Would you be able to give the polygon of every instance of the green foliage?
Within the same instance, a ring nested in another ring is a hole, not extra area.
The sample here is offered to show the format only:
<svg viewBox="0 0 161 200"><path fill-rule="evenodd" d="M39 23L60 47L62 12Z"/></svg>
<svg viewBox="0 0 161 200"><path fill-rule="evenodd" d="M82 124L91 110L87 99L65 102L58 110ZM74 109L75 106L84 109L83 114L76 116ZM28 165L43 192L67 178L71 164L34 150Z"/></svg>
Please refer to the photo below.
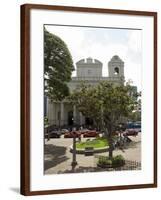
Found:
<svg viewBox="0 0 161 200"><path fill-rule="evenodd" d="M84 83L82 83L79 88L78 88L73 92L69 98L71 102L76 105L79 111L82 112L83 115L87 117L92 118L95 122L99 122L100 121L101 111L100 106L101 108L101 102L99 98L98 97L97 92L97 88L91 86Z"/></svg>
<svg viewBox="0 0 161 200"><path fill-rule="evenodd" d="M71 79L71 75L74 68L72 58L66 44L59 37L55 35L50 33L45 29L44 32L44 52L45 78L45 91L46 95L50 97L50 99L61 100L66 97L69 93L69 89L67 85L67 81L68 83Z"/></svg>
<svg viewBox="0 0 161 200"><path fill-rule="evenodd" d="M123 156L122 155L118 155L112 158L112 164L115 165L121 165L125 163L125 160Z"/></svg>
<svg viewBox="0 0 161 200"><path fill-rule="evenodd" d="M85 142L81 142L76 144L76 147L79 149L85 149L87 147L99 148L103 147L107 147L108 146L108 142L107 139L103 138L97 138L92 140L88 140Z"/></svg>
<svg viewBox="0 0 161 200"><path fill-rule="evenodd" d="M123 156L122 155L118 155L116 156L115 156L112 158L105 156L99 156L98 163L98 165L103 167L104 166L118 167L123 165L125 164L125 160Z"/></svg>
<svg viewBox="0 0 161 200"><path fill-rule="evenodd" d="M98 164L103 165L110 165L108 164L112 165L112 160L108 159L110 158L106 156L99 156L98 163Z"/></svg>
<svg viewBox="0 0 161 200"><path fill-rule="evenodd" d="M111 161L108 157L102 156L100 156L98 162L100 165L112 165L112 159Z"/></svg>
<svg viewBox="0 0 161 200"><path fill-rule="evenodd" d="M141 112L140 111L136 111L132 113L131 112L130 119L132 121L141 121Z"/></svg>
<svg viewBox="0 0 161 200"><path fill-rule="evenodd" d="M103 129L105 134L108 139L109 145L109 156L112 157L113 145L112 133L114 133L117 129L118 125L120 124L122 119L126 117L129 117L137 103L137 99L132 96L134 95L130 95L131 90L131 86L129 85L125 85L127 86L121 85L117 86L112 84L107 81L104 81L99 83L99 84L95 86L91 86L84 83L72 93L69 99L75 104L77 108L83 115L87 117L92 118L95 124L102 129Z"/></svg>
<svg viewBox="0 0 161 200"><path fill-rule="evenodd" d="M119 86L115 86L106 81L102 82L101 82L96 86L90 86L84 83L71 94L70 99L77 107L80 112L87 117L91 118L103 128L107 128L108 129L108 133L110 134L115 131L115 127L120 123L121 118L124 117L128 117L132 111L136 103L136 102L129 94L130 86L125 86L121 85Z"/></svg>

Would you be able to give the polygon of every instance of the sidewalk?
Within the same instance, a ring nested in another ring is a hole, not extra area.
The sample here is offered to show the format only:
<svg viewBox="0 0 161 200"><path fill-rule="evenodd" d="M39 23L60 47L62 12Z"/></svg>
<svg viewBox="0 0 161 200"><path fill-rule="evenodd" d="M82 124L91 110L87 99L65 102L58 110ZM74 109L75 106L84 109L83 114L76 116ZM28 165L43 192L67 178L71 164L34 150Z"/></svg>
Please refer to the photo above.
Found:
<svg viewBox="0 0 161 200"><path fill-rule="evenodd" d="M66 139L62 138L60 139L52 139L45 144L45 174L65 173L70 172L71 172L72 168L71 165L72 159L72 155L69 150L70 150L70 146L72 145L72 139ZM133 140L132 141L123 151L121 150L114 150L113 154L115 155L119 155L120 154L124 156L125 160L127 160L141 162L141 134L137 135L139 136L129 138ZM76 168L79 172L80 168L83 171L95 171L96 169L96 160L95 156L100 155L108 155L108 152L104 152L106 153L96 154L92 156L86 156L79 154L76 155L78 164Z"/></svg>

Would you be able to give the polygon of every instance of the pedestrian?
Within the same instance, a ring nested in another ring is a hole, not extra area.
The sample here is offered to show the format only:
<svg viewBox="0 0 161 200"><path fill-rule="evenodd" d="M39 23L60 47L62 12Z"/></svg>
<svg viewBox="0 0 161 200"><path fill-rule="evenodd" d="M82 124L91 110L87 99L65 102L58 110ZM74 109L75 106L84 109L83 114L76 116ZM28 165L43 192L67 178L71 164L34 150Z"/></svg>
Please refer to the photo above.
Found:
<svg viewBox="0 0 161 200"><path fill-rule="evenodd" d="M81 141L81 133L78 137L79 141L80 143Z"/></svg>

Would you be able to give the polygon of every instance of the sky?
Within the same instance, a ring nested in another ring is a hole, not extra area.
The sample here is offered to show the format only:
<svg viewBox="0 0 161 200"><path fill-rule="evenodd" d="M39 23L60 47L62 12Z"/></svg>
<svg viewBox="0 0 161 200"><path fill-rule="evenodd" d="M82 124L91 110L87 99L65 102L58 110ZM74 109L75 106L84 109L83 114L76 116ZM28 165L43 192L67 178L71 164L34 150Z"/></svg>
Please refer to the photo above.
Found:
<svg viewBox="0 0 161 200"><path fill-rule="evenodd" d="M103 76L108 76L108 63L114 55L118 55L124 62L124 67L125 79L126 81L131 80L131 84L137 86L139 92L141 89L141 77L142 59L141 34L141 30L118 29L105 28L83 27L60 26L50 25L45 25L45 27L49 32L54 34L60 37L67 45L70 52L72 56L75 68L76 69L75 63L81 59L89 57L100 60L103 64L103 70L102 72ZM72 77L76 75L76 71L73 71Z"/></svg>

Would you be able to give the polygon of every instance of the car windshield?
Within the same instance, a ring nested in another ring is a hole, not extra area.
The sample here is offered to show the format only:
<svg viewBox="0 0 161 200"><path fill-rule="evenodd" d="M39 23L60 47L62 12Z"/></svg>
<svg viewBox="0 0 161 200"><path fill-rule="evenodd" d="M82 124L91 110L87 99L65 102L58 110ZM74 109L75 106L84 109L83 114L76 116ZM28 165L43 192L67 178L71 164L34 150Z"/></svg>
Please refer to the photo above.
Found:
<svg viewBox="0 0 161 200"><path fill-rule="evenodd" d="M130 129L141 128L141 123L128 123L127 125L127 129Z"/></svg>

